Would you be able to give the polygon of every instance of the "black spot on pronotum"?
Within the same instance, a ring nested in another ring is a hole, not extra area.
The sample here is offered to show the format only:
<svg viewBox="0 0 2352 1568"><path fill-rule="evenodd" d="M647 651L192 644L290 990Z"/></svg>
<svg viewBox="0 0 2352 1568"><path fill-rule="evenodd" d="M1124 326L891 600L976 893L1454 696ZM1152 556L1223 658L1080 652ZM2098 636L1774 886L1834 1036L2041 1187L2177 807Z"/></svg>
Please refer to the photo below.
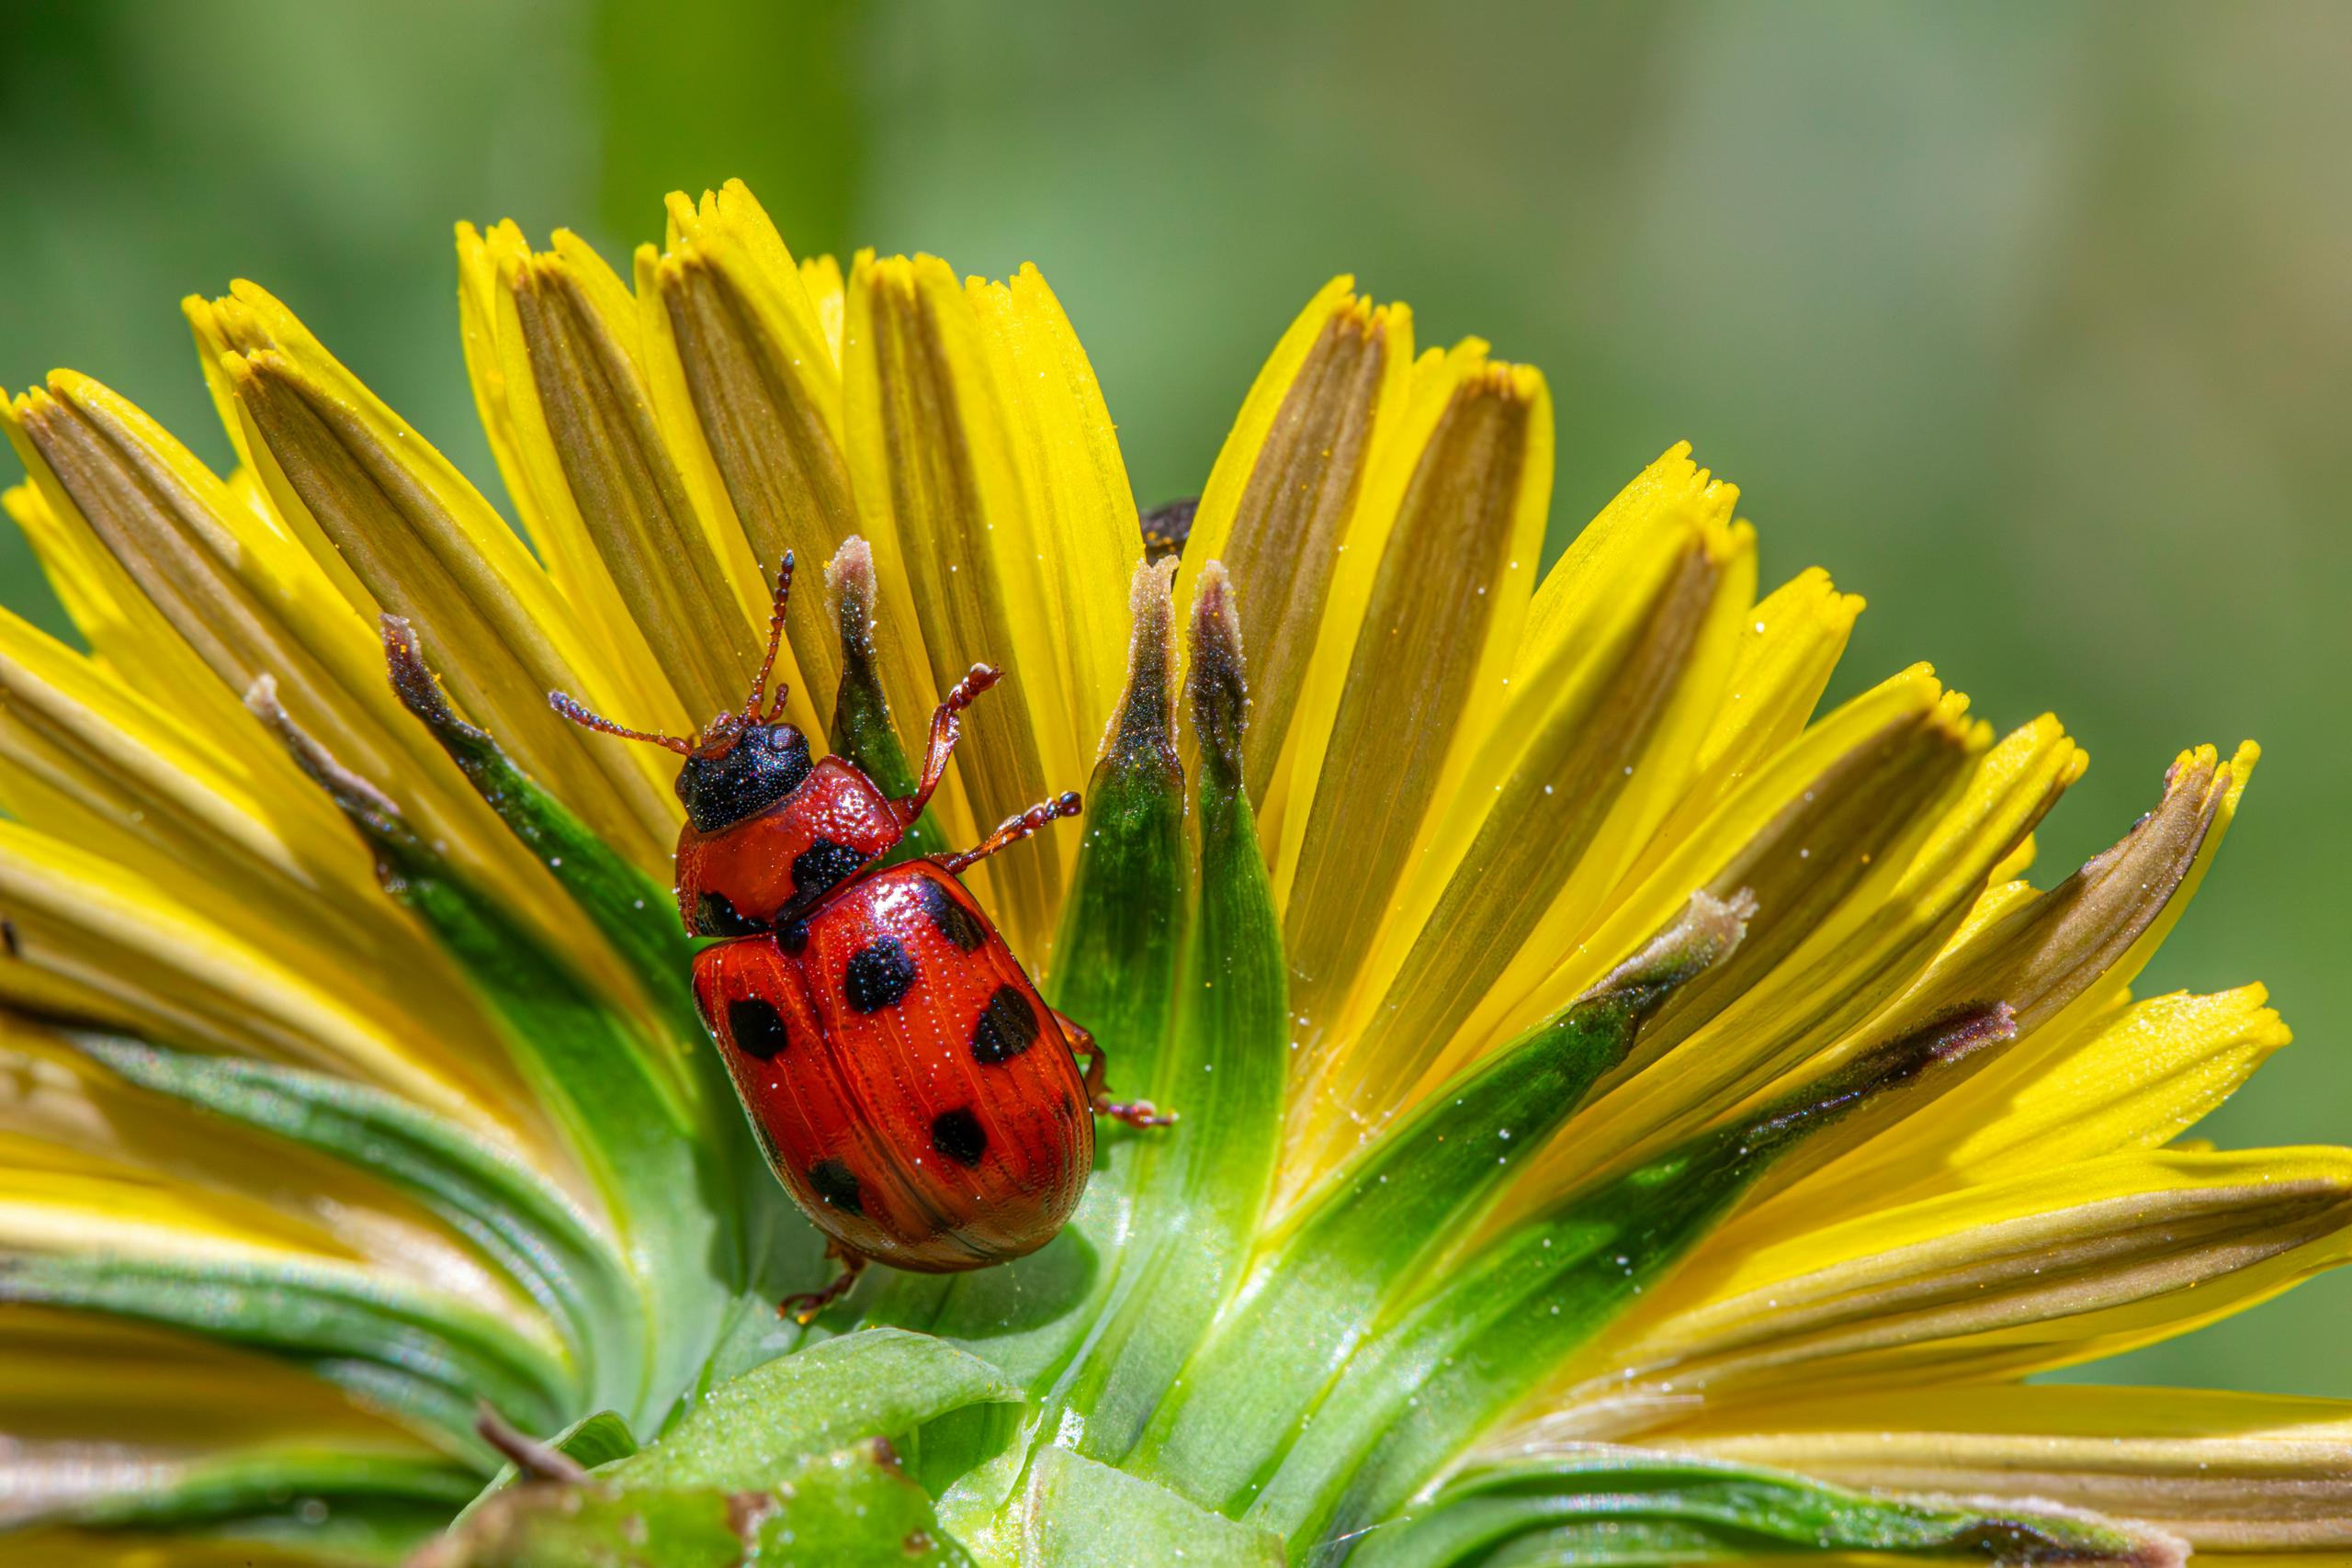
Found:
<svg viewBox="0 0 2352 1568"><path fill-rule="evenodd" d="M756 998L731 1000L727 1004L728 1034L735 1047L741 1055L763 1061L772 1059L790 1045L790 1035L777 1010L771 1003Z"/></svg>
<svg viewBox="0 0 2352 1568"><path fill-rule="evenodd" d="M945 887L925 877L916 884L918 896L929 918L941 935L961 951L970 953L979 948L986 940L986 928L980 919L958 903Z"/></svg>
<svg viewBox="0 0 2352 1568"><path fill-rule="evenodd" d="M830 1158L817 1162L808 1171L809 1183L819 1200L829 1207L854 1214L863 1214L860 1183L845 1164L839 1160Z"/></svg>
<svg viewBox="0 0 2352 1568"><path fill-rule="evenodd" d="M968 1108L958 1108L943 1112L932 1121L932 1146L940 1155L967 1168L976 1167L988 1147L987 1134L974 1111Z"/></svg>
<svg viewBox="0 0 2352 1568"><path fill-rule="evenodd" d="M741 915L725 896L712 892L699 894L696 903L696 925L698 934L729 937L757 934L765 928L760 923Z"/></svg>
<svg viewBox="0 0 2352 1568"><path fill-rule="evenodd" d="M864 866L867 857L850 846L820 837L793 859L791 869L797 900L805 906Z"/></svg>
<svg viewBox="0 0 2352 1568"><path fill-rule="evenodd" d="M846 964L843 984L844 998L852 1009L862 1013L874 1013L898 1005L918 978L917 965L898 938L886 935L876 939L854 952Z"/></svg>
<svg viewBox="0 0 2352 1568"><path fill-rule="evenodd" d="M1034 1007L1017 987L1008 984L1000 986L984 1009L971 1038L974 1058L982 1065L999 1065L1023 1053L1035 1042L1040 1032L1040 1023Z"/></svg>

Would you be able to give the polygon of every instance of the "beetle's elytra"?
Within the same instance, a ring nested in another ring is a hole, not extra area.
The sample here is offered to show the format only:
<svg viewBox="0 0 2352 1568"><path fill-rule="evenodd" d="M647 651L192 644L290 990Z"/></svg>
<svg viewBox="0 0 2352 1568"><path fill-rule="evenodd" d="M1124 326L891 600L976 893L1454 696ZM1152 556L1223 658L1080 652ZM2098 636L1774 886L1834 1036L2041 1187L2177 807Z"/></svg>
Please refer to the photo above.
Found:
<svg viewBox="0 0 2352 1568"><path fill-rule="evenodd" d="M813 758L806 736L780 717L785 692L769 693L794 566L789 553L778 576L764 660L744 705L684 739L624 728L557 693L549 700L568 718L605 734L662 746L684 758L674 786L687 813L676 848L676 900L689 933L717 939L695 956L693 991L775 1175L831 1243L844 1269L827 1289L781 1304L804 1321L847 1290L868 1261L929 1273L978 1269L1034 1251L1056 1235L1076 1205L1093 1161L1095 1113L1146 1126L1167 1122L1148 1102L1113 1102L1103 1086L1104 1055L1087 1031L1049 1008L957 873L1080 808L1074 792L1012 817L973 850L876 869L875 863L899 843L939 784L960 733L960 713L1001 674L977 664L934 710L921 777L912 795L893 800L845 757Z"/></svg>

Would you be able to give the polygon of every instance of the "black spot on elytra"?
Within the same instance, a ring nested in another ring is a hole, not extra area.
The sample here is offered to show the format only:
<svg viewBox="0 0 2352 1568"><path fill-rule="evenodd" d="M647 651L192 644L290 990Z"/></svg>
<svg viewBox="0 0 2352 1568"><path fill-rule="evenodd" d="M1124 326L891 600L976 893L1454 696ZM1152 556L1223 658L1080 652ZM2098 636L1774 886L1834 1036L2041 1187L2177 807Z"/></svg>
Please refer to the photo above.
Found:
<svg viewBox="0 0 2352 1568"><path fill-rule="evenodd" d="M727 1004L728 1031L730 1041L741 1054L763 1061L770 1060L790 1045L789 1032L776 1009L767 1001L755 998L732 1000Z"/></svg>
<svg viewBox="0 0 2352 1568"><path fill-rule="evenodd" d="M969 953L978 950L986 940L986 927L977 916L958 903L945 888L936 882L924 878L917 883L918 897L933 925L945 939L963 952Z"/></svg>
<svg viewBox="0 0 2352 1568"><path fill-rule="evenodd" d="M808 937L808 928L806 919L797 918L777 927L775 935L778 946L785 953L797 954L805 949Z"/></svg>
<svg viewBox="0 0 2352 1568"><path fill-rule="evenodd" d="M970 1108L958 1108L940 1113L932 1123L932 1145L938 1154L967 1168L976 1167L987 1149L989 1139L975 1112Z"/></svg>
<svg viewBox="0 0 2352 1568"><path fill-rule="evenodd" d="M860 1013L872 1013L897 1006L918 978L918 966L898 938L887 935L878 937L854 953L844 968L843 993L850 1007Z"/></svg>
<svg viewBox="0 0 2352 1568"><path fill-rule="evenodd" d="M793 859L791 869L797 900L804 904L813 900L861 868L867 859L859 850L820 837Z"/></svg>
<svg viewBox="0 0 2352 1568"><path fill-rule="evenodd" d="M974 1058L982 1065L999 1065L1028 1049L1040 1033L1040 1023L1033 1006L1017 987L1008 984L1000 986L984 1009L971 1038Z"/></svg>
<svg viewBox="0 0 2352 1568"><path fill-rule="evenodd" d="M829 1207L854 1214L863 1214L862 1195L859 1182L845 1164L836 1159L825 1159L817 1163L808 1170L808 1180L818 1198Z"/></svg>
<svg viewBox="0 0 2352 1568"><path fill-rule="evenodd" d="M725 937L732 937L756 934L765 929L761 923L742 916L723 895L705 891L697 897L695 924L697 934Z"/></svg>

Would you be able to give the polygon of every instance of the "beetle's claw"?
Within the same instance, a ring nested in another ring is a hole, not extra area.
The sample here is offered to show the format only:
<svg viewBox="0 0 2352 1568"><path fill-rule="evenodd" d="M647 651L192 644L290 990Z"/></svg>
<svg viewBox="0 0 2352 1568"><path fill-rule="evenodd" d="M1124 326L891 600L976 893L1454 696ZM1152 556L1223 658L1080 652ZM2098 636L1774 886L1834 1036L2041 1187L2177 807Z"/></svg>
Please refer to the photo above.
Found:
<svg viewBox="0 0 2352 1568"><path fill-rule="evenodd" d="M1174 1111L1159 1112L1149 1100L1113 1101L1106 1096L1097 1096L1093 1108L1097 1113L1111 1118L1135 1128L1162 1127L1174 1124L1178 1118Z"/></svg>

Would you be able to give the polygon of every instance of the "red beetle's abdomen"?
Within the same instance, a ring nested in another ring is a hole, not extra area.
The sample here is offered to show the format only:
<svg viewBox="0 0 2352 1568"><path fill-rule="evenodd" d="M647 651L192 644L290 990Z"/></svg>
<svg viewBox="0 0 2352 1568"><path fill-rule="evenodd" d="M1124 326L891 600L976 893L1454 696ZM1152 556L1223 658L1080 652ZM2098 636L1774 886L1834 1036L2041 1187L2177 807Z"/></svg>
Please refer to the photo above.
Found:
<svg viewBox="0 0 2352 1568"><path fill-rule="evenodd" d="M856 1253L901 1269L938 1273L979 1268L1035 1250L1058 1231L1075 1206L1092 1165L1095 1129L1080 1075L1057 1022L994 930L954 877L925 861L858 876L807 919L805 943L789 953L775 935L747 937L707 949L695 958L695 993L779 1178L819 1226Z"/></svg>
<svg viewBox="0 0 2352 1568"><path fill-rule="evenodd" d="M840 757L826 757L795 790L753 815L706 834L688 823L683 826L676 852L677 897L682 918L691 934L719 937L749 934L798 911L900 841L904 832L889 802L862 771Z"/></svg>

